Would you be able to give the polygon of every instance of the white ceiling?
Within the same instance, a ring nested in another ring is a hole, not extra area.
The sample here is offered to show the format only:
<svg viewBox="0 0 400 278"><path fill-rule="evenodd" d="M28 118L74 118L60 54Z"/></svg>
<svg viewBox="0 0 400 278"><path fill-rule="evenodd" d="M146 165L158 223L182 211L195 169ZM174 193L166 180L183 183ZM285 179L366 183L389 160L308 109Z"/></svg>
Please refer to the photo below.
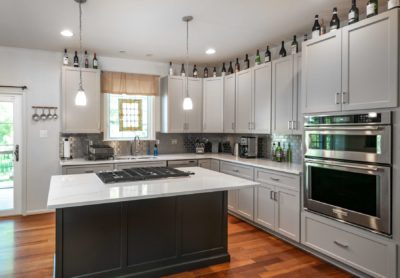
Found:
<svg viewBox="0 0 400 278"><path fill-rule="evenodd" d="M103 56L120 57L160 61L171 61L178 62L184 60L185 50L186 26L181 20L182 16L191 15L195 18L190 24L190 60L199 64L218 62L248 53L253 53L256 48L264 49L267 44L278 45L281 40L291 40L293 34L301 35L306 31L311 31L314 14L323 15L329 21L332 8L337 5L342 21L346 18L350 6L351 0L87 0L83 7L84 48ZM78 4L73 0L1 0L0 17L0 45L59 51L65 49L78 49ZM76 33L73 38L61 38L60 31L67 28ZM210 47L216 48L217 53L210 56L205 54L205 50ZM364 11L366 0L358 0L359 11ZM124 49L125 54L118 53ZM151 57L145 56L152 53Z"/></svg>

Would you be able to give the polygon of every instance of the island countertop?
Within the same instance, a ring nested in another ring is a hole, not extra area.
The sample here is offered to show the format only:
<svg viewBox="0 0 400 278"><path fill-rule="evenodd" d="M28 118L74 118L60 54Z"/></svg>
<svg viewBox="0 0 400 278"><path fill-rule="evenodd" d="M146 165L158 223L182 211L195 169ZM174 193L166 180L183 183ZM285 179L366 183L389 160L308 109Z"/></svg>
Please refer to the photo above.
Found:
<svg viewBox="0 0 400 278"><path fill-rule="evenodd" d="M118 183L104 184L94 173L86 174L52 176L50 186L48 197L47 207L51 209L109 203L154 198L212 192L231 190L254 186L260 183L198 167L186 167L179 170L192 172L195 174L188 177L184 177L141 181Z"/></svg>

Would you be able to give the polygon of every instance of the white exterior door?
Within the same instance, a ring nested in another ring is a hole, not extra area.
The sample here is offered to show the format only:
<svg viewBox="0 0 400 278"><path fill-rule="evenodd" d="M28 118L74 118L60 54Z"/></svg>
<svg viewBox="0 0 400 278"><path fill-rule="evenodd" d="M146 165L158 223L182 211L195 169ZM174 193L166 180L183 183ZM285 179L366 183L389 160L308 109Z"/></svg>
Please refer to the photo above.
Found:
<svg viewBox="0 0 400 278"><path fill-rule="evenodd" d="M22 196L22 146L22 95L6 95L0 94L0 216L21 214ZM40 114L40 110L36 112Z"/></svg>

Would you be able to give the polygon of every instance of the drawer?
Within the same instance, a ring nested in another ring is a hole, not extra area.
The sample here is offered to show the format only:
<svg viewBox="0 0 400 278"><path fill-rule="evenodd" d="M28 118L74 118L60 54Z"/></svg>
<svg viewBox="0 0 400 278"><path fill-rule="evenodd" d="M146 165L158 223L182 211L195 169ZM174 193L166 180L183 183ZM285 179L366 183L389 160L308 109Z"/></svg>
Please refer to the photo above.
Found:
<svg viewBox="0 0 400 278"><path fill-rule="evenodd" d="M115 169L119 170L124 169L132 168L145 167L165 167L166 165L166 161L152 161L148 162L137 162L131 163L133 162L127 163L121 163L115 164L114 170Z"/></svg>
<svg viewBox="0 0 400 278"><path fill-rule="evenodd" d="M63 171L62 171L64 175L77 174L92 173L96 173L104 171L109 171L113 170L113 164L105 164L104 165L100 165L80 166L73 166L63 167Z"/></svg>
<svg viewBox="0 0 400 278"><path fill-rule="evenodd" d="M209 159L200 159L202 160L198 160L198 166L203 168L210 169L211 169L211 160Z"/></svg>
<svg viewBox="0 0 400 278"><path fill-rule="evenodd" d="M254 171L253 167L245 166L227 162L222 161L221 163L220 161L220 172L248 179L253 180L254 174L253 176L253 171Z"/></svg>
<svg viewBox="0 0 400 278"><path fill-rule="evenodd" d="M380 240L371 236L364 235L363 231L359 233L353 232L338 227L335 225L345 225L341 223L328 224L325 220L332 221L327 219L320 221L316 219L305 216L303 224L302 243L309 247L351 266L359 270L375 277L395 277L396 267L396 249L395 244L384 239Z"/></svg>
<svg viewBox="0 0 400 278"><path fill-rule="evenodd" d="M287 174L275 171L268 170L262 169L255 169L255 181L263 183L273 184L285 187L292 190L299 191L300 191L300 176L296 175Z"/></svg>

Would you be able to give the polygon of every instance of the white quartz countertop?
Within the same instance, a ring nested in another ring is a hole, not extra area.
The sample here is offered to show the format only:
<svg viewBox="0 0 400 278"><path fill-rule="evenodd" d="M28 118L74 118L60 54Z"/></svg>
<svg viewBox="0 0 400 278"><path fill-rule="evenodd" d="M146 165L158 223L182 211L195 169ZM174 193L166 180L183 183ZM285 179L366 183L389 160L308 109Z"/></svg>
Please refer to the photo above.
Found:
<svg viewBox="0 0 400 278"><path fill-rule="evenodd" d="M61 160L60 163L61 166L73 166L96 165L102 164L125 163L138 163L152 161L184 160L189 159L216 159L222 161L232 162L255 167L278 171L285 172L290 174L294 174L298 175L302 173L303 168L301 164L291 163L287 163L283 162L281 163L273 161L267 159L253 158L249 158L249 159L237 157L229 154L221 154L213 153L199 154L186 153L182 154L171 154L159 155L158 158L134 160L106 160L90 161L82 158L69 160Z"/></svg>
<svg viewBox="0 0 400 278"><path fill-rule="evenodd" d="M193 194L200 193L213 192L237 189L258 185L259 183L206 169L198 167L179 168L180 170L195 172L195 174L188 177L170 178L166 179L142 181L119 183L105 184L98 178L96 174L58 175L51 178L50 187L47 205L49 209L81 206L116 202L145 199Z"/></svg>

